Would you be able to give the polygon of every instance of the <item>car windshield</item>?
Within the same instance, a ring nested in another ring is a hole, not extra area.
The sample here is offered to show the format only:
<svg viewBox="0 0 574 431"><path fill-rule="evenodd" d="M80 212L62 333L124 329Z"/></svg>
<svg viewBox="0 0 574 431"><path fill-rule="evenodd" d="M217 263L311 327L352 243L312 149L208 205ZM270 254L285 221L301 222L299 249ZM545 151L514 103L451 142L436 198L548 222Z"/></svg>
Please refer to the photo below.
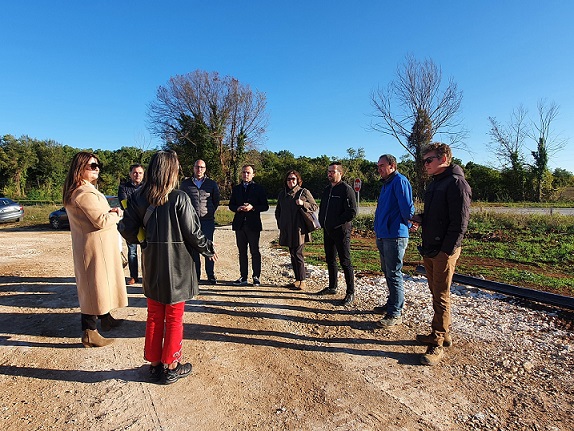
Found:
<svg viewBox="0 0 574 431"><path fill-rule="evenodd" d="M10 205L14 203L14 202L9 199L3 198L1 199L0 200L0 205Z"/></svg>

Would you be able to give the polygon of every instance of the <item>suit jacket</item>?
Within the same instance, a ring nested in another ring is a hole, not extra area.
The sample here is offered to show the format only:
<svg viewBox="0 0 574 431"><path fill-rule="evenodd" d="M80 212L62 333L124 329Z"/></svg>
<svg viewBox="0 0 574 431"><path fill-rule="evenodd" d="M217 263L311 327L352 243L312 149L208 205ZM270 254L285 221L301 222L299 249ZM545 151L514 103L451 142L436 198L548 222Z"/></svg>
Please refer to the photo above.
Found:
<svg viewBox="0 0 574 431"><path fill-rule="evenodd" d="M263 187L251 181L245 189L243 182L233 187L228 208L235 213L232 225L233 231L241 230L244 226L253 231L262 231L262 226L260 213L268 210L269 206L266 193ZM248 212L238 211L236 210L245 203L249 203L253 206L253 210Z"/></svg>

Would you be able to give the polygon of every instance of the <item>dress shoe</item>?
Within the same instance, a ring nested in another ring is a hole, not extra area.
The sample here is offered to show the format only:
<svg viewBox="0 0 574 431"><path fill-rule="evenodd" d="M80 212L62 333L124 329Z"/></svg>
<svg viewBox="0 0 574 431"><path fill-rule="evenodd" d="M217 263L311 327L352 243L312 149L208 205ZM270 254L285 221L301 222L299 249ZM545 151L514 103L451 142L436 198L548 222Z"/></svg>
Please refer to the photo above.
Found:
<svg viewBox="0 0 574 431"><path fill-rule="evenodd" d="M335 288L334 288L327 287L316 293L318 295L331 295L336 294L337 289Z"/></svg>
<svg viewBox="0 0 574 431"><path fill-rule="evenodd" d="M86 348L93 347L103 347L111 344L116 340L112 339L107 339L100 335L97 330L86 329L83 334L82 339L82 343Z"/></svg>
<svg viewBox="0 0 574 431"><path fill-rule="evenodd" d="M209 285L216 285L217 283L217 279L214 277L210 277L209 279L208 277L208 281L207 279Z"/></svg>
<svg viewBox="0 0 574 431"><path fill-rule="evenodd" d="M111 330L111 329L119 326L123 323L124 319L116 319L108 313L107 315L106 315L100 319L101 325L101 329L103 332L107 332Z"/></svg>
<svg viewBox="0 0 574 431"><path fill-rule="evenodd" d="M182 364L178 362L176 368L172 369L166 368L165 371L165 382L164 380L165 385L174 383L178 380L187 376L191 373L192 369L192 365L189 363Z"/></svg>
<svg viewBox="0 0 574 431"><path fill-rule="evenodd" d="M136 282L137 281L133 278L131 278L127 281L127 285L134 285Z"/></svg>
<svg viewBox="0 0 574 431"><path fill-rule="evenodd" d="M239 279L233 282L233 285L238 286L246 286L248 284L246 279L245 279L241 277Z"/></svg>
<svg viewBox="0 0 574 431"><path fill-rule="evenodd" d="M347 293L343 300L341 301L341 305L344 306L349 306L354 300L354 294L352 293Z"/></svg>
<svg viewBox="0 0 574 431"><path fill-rule="evenodd" d="M253 279L253 286L260 286L261 284L259 277L254 276Z"/></svg>

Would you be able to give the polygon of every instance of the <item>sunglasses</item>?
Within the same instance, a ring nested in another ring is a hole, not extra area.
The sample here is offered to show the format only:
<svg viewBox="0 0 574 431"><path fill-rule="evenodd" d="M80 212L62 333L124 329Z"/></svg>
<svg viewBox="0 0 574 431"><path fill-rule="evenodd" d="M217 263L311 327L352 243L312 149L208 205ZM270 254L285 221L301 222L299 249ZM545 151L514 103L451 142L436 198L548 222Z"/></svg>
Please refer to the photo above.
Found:
<svg viewBox="0 0 574 431"><path fill-rule="evenodd" d="M287 181L295 181L298 179L295 177L289 177L288 176Z"/></svg>
<svg viewBox="0 0 574 431"><path fill-rule="evenodd" d="M103 167L103 165L99 164L94 162L94 163L87 164L86 168L91 170L94 171L99 168L101 170Z"/></svg>
<svg viewBox="0 0 574 431"><path fill-rule="evenodd" d="M429 164L431 163L433 159L438 159L441 157L437 156L430 156L432 157L428 157L423 160L424 164L427 165L425 164Z"/></svg>

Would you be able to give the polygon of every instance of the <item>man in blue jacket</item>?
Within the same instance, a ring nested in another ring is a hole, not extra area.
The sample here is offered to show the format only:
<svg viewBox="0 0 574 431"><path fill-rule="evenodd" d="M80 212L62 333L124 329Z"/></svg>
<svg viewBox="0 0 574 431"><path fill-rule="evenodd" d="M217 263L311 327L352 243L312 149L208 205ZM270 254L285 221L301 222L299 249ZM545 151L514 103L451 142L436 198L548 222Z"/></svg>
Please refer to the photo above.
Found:
<svg viewBox="0 0 574 431"><path fill-rule="evenodd" d="M404 304L404 288L402 271L404 254L408 244L410 222L409 221L414 214L415 209L412 196L412 186L406 177L398 172L396 158L389 154L383 154L378 161L378 171L382 180L382 186L378 200L374 222L374 230L376 234L376 243L380 254L381 268L385 276L389 292L386 307L376 307L374 311L380 311L384 308L386 315L378 323L378 327L387 327L402 324L402 312Z"/></svg>

